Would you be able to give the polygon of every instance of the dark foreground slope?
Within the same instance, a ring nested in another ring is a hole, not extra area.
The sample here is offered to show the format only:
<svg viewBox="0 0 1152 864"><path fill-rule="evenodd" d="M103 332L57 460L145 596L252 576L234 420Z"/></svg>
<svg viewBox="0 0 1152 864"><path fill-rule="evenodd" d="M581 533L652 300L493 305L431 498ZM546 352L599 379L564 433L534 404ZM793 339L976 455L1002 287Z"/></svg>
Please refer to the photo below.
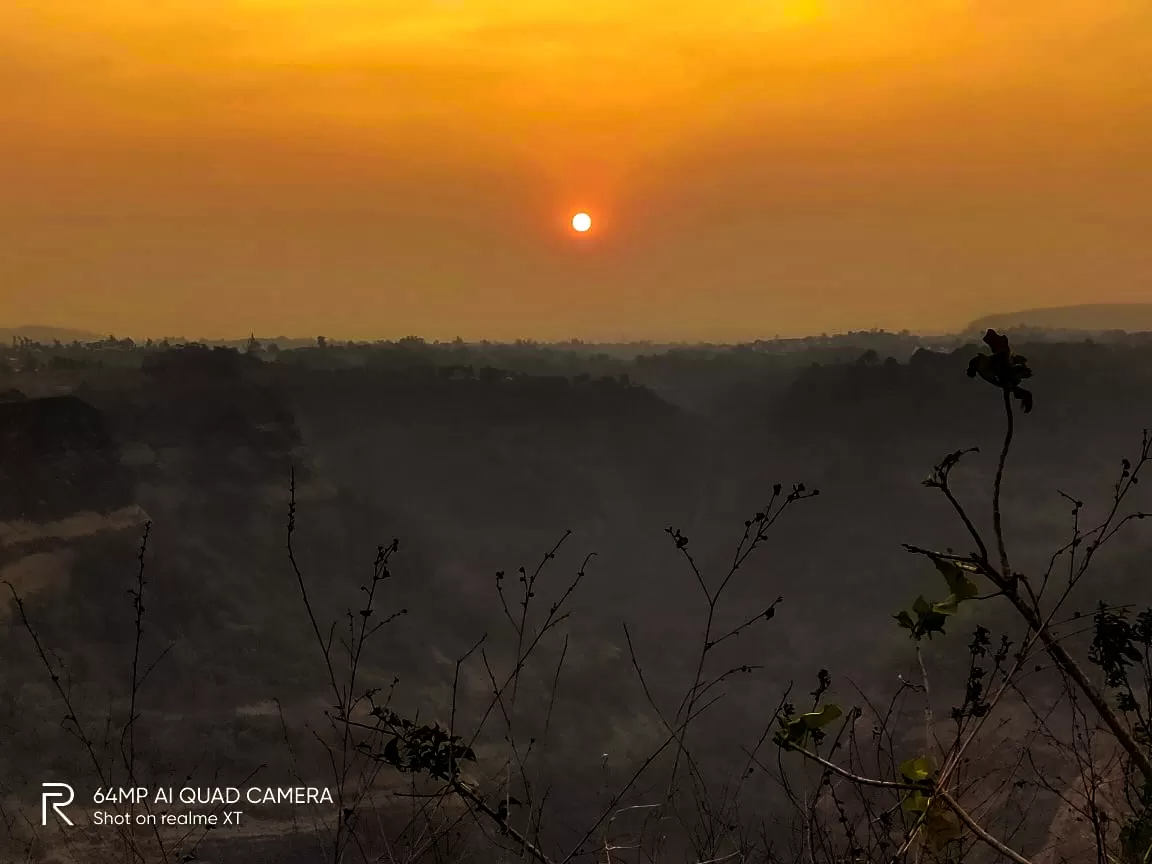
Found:
<svg viewBox="0 0 1152 864"><path fill-rule="evenodd" d="M130 596L144 524L150 520L143 657L161 660L140 695L136 741L142 774L234 786L260 766L270 783L326 777L323 756L308 748L327 704L323 667L285 550L290 483L295 479L297 559L323 621L354 607L379 545L400 537L386 608L406 609L364 664L365 687L401 679L396 703L444 718L456 659L483 634L507 627L493 574L529 569L570 529L545 588L559 591L590 551L597 553L574 600L564 681L578 697L566 706L553 753L570 787L553 792L574 823L595 810L606 764L624 764L652 740L653 728L621 633L625 621L660 699L682 688L702 619L698 586L663 529L682 528L704 573L724 568L744 520L764 506L774 482L803 482L822 494L790 515L745 579L734 584L732 617L784 595L771 625L743 640L739 651L762 667L752 685L732 692L715 746L756 731L789 680L808 681L821 666L871 692L885 691L908 662L905 640L887 621L924 584L924 569L899 549L906 540L944 547L958 541L946 512L920 482L944 452L981 447L960 485L963 495L985 494L1002 431L984 393L963 374L974 345L951 354L920 353L905 361L796 366L783 386L741 381L709 413L691 412L621 378L530 376L435 366L311 368L220 354L204 364L163 357L114 382L93 371L72 396L1 403L0 569L22 595L39 635L67 667L69 692L92 729L107 712L122 718L136 630ZM1152 351L1099 345L1040 345L1022 348L1037 370L1035 411L1020 428L1005 517L1016 533L1020 566L1037 567L1068 520L1057 490L1107 497L1111 474L1149 420L1141 395L1152 391ZM5 658L0 769L7 806L27 809L46 777L90 777L89 756L58 722L63 710L12 605L4 598L0 650ZM288 822L272 820L246 839L218 837L214 860L286 860ZM1111 554L1105 587L1140 600L1136 566L1149 547L1136 540ZM466 673L465 691L491 689L482 667ZM1051 813L1037 808L1037 830L1044 831ZM693 393L705 373L693 369Z"/></svg>

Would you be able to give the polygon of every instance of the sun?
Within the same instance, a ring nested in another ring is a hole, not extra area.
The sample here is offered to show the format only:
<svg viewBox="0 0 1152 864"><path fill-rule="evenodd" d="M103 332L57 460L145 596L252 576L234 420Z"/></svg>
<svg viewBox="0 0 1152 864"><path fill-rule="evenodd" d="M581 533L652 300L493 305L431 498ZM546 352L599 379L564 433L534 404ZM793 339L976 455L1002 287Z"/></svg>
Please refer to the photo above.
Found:
<svg viewBox="0 0 1152 864"><path fill-rule="evenodd" d="M579 212L573 216L571 223L574 230L580 233L585 233L591 228L592 220L590 216L584 212Z"/></svg>

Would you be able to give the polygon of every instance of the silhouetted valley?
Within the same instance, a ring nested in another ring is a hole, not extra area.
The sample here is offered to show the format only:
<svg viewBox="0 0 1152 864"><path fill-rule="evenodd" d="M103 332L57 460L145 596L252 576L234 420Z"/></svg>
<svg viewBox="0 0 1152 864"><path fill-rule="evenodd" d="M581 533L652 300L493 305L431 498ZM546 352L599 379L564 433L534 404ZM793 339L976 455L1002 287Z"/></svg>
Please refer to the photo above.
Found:
<svg viewBox="0 0 1152 864"><path fill-rule="evenodd" d="M965 374L980 338L923 339L913 334L866 334L732 346L671 347L400 342L279 347L256 339L241 347L108 341L44 344L21 339L0 354L0 573L23 603L1 594L0 797L7 813L36 807L43 779L98 783L20 614L26 615L89 730L123 717L134 652L152 665L134 708L135 775L157 785L237 785L253 771L273 785L329 785L327 758L313 746L333 701L286 543L292 501L292 551L318 622L337 621L333 645L358 617L374 561L396 537L374 622L394 614L360 662L363 688L393 689L390 706L424 722L475 722L499 675L485 667L516 665L521 583L545 562L533 592L571 612L525 669L520 698L528 725L550 718L547 762L557 815L540 836L563 846L664 733L645 695L672 708L693 676L705 616L693 567L717 580L728 570L745 523L800 483L800 493L733 580L720 609L726 631L771 606L770 619L717 647L717 669L751 667L718 685L726 700L705 718L689 774L729 762L737 740L755 742L792 682L791 701L803 706L824 668L842 705L885 702L920 666L894 614L944 583L905 543L966 554L971 543L946 502L923 482L945 455L973 447L952 482L982 531L992 530L987 503L1005 430L998 395ZM1107 510L1122 457L1135 458L1150 418L1152 340L1134 334L1109 340L1012 344L1035 371L1033 411L1018 414L1002 509L1015 571L1039 574L1070 531L1068 496ZM1023 638L1009 610L990 606L957 612L944 634L917 644L941 671L933 682L942 717L962 696L975 624ZM1149 535L1138 526L1102 551L1092 585L1074 591L1069 608L1089 615L1098 601L1146 604ZM211 861L319 861L279 811L241 838L209 837L197 854ZM998 818L1019 821L1017 841L1037 850L1063 812L1057 795L1007 804ZM493 727L473 743L479 766L499 759L508 735ZM144 622L138 644L132 595L146 524ZM922 716L911 708L897 737L921 734ZM408 775L382 773L381 789L404 789ZM484 658L455 665L487 633ZM125 739L112 736L94 749L114 755ZM1001 734L1022 734L1022 707ZM8 817L13 846L29 831ZM1062 685L1055 675L1036 692L1058 694ZM664 789L638 783L635 795L659 795ZM691 567L674 532L690 538Z"/></svg>

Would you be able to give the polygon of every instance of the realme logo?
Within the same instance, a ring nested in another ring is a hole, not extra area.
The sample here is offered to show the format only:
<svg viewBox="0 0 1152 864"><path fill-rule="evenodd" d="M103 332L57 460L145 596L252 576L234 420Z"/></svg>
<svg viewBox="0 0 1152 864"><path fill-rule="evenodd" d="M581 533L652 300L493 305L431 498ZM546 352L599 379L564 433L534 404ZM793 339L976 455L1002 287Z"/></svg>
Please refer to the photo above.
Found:
<svg viewBox="0 0 1152 864"><path fill-rule="evenodd" d="M46 826L48 822L48 810L51 801L51 808L55 815L67 825L72 827L73 823L61 809L71 804L74 799L74 789L67 783L42 783L42 826Z"/></svg>

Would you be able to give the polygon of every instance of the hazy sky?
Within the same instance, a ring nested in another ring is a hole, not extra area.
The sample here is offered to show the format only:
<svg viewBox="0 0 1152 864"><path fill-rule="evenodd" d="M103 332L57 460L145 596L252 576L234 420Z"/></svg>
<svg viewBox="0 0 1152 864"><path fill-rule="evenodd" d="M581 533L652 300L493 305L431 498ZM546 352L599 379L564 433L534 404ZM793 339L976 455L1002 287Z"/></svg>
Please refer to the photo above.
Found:
<svg viewBox="0 0 1152 864"><path fill-rule="evenodd" d="M1152 300L1152 10L1145 0L225 0L1 0L0 5L0 324L59 324L130 335L239 336L247 332L357 338L421 335L432 338L743 338L868 327L945 329L984 313L1053 304ZM567 221L580 208L596 220L589 236L575 237Z"/></svg>

